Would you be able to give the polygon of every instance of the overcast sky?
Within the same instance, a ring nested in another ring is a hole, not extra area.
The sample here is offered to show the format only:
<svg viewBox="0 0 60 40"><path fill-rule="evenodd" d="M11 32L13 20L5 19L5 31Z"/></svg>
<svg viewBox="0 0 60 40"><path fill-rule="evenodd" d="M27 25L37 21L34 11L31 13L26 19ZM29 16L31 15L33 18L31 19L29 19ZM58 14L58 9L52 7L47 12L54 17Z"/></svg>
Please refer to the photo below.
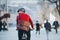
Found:
<svg viewBox="0 0 60 40"><path fill-rule="evenodd" d="M31 1L33 0L8 0L8 5L13 6L19 6L21 4L29 4L27 3L33 4L34 3L35 4L39 1L35 0Z"/></svg>

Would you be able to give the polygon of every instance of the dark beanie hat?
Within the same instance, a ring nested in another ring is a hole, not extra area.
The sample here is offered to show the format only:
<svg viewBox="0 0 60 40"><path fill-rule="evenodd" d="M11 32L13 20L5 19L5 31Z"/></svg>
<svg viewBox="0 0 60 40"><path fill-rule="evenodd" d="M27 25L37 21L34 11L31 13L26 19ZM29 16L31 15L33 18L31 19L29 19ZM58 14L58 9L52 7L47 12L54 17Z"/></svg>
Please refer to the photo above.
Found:
<svg viewBox="0 0 60 40"><path fill-rule="evenodd" d="M19 8L17 12L21 11L25 12L25 9L24 8L20 8L20 10Z"/></svg>

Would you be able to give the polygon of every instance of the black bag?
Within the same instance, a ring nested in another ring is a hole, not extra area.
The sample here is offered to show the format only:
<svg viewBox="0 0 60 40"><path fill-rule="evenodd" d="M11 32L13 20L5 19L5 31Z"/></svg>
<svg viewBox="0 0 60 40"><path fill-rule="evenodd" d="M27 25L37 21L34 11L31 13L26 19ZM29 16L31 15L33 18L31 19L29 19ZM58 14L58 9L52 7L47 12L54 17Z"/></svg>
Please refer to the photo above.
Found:
<svg viewBox="0 0 60 40"><path fill-rule="evenodd" d="M48 30L51 32L51 29Z"/></svg>

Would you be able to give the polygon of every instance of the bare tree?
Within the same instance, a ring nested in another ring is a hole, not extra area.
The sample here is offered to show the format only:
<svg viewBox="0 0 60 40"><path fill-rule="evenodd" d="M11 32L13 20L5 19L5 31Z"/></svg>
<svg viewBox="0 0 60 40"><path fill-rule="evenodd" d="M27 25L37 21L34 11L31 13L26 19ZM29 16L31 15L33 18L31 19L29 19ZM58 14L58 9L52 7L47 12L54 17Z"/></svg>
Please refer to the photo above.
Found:
<svg viewBox="0 0 60 40"><path fill-rule="evenodd" d="M60 17L60 0L48 0L49 2L57 4L56 5L56 7L58 11Z"/></svg>

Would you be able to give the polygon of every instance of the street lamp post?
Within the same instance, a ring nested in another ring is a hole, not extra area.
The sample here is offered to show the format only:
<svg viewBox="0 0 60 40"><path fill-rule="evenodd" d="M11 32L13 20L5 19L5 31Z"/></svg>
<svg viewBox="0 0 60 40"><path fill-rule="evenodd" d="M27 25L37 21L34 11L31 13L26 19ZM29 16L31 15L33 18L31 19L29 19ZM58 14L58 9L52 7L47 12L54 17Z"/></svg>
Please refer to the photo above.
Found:
<svg viewBox="0 0 60 40"><path fill-rule="evenodd" d="M0 17L1 15L1 0L0 2Z"/></svg>
<svg viewBox="0 0 60 40"><path fill-rule="evenodd" d="M6 4L5 10L6 8L6 13L4 15L5 20L7 24L7 30L8 28L8 19L10 16L10 14L8 12L8 0L6 0L5 6Z"/></svg>
<svg viewBox="0 0 60 40"><path fill-rule="evenodd" d="M5 0L5 7L6 5L5 10L7 14L8 12L8 5L7 4L8 0Z"/></svg>
<svg viewBox="0 0 60 40"><path fill-rule="evenodd" d="M59 7L58 5L59 11L59 16L60 14L60 0L59 1Z"/></svg>

